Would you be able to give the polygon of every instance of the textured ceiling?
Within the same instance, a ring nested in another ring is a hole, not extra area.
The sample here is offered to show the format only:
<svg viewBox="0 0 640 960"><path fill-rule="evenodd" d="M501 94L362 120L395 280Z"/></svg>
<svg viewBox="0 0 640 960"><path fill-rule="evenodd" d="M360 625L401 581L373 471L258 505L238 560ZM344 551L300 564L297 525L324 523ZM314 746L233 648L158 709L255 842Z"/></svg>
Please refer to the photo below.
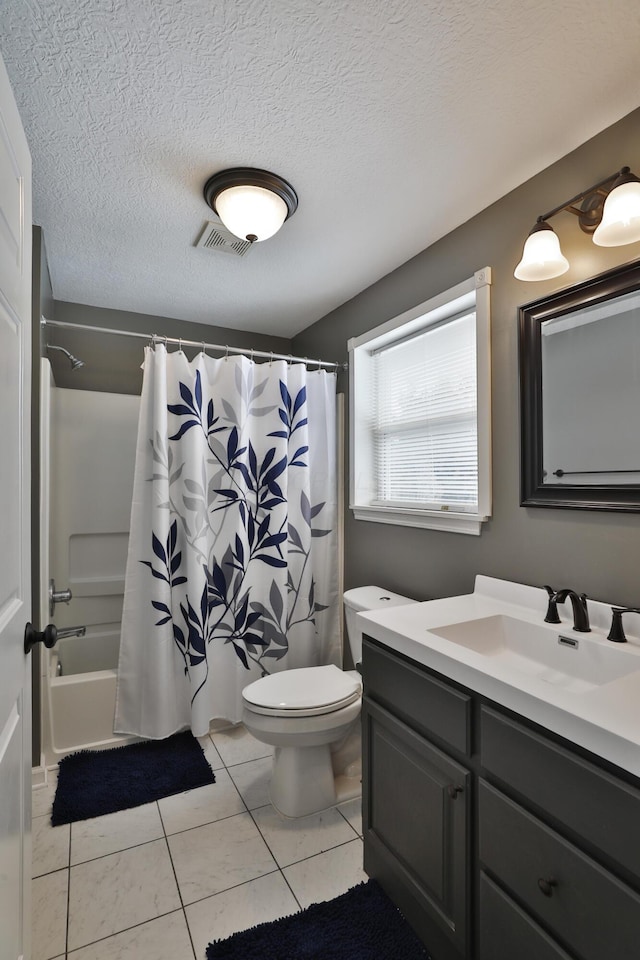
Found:
<svg viewBox="0 0 640 960"><path fill-rule="evenodd" d="M295 0L0 0L0 49L11 78L34 159L34 219L44 230L56 299L292 336L596 133L640 105L638 62L640 4L633 0ZM265 167L291 180L300 197L299 211L273 239L256 245L244 260L193 248L209 212L202 198L202 186L211 173L236 165Z"/></svg>

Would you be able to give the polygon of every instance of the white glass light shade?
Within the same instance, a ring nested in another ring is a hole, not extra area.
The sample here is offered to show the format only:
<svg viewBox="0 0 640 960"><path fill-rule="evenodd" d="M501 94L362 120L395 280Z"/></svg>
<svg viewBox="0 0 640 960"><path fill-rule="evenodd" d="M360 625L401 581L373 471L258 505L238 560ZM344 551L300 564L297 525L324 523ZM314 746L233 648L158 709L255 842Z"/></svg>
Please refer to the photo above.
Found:
<svg viewBox="0 0 640 960"><path fill-rule="evenodd" d="M270 190L259 186L242 185L229 187L218 194L215 199L215 209L223 223L233 234L242 239L266 240L275 234L281 227L287 217L288 209L283 199Z"/></svg>
<svg viewBox="0 0 640 960"><path fill-rule="evenodd" d="M605 201L602 220L593 235L593 242L598 245L606 247L620 246L640 240L640 183L636 179L623 183L613 189Z"/></svg>
<svg viewBox="0 0 640 960"><path fill-rule="evenodd" d="M564 274L569 268L569 263L562 253L557 235L547 223L540 223L535 226L525 242L522 257L514 272L515 279L526 281L539 281L553 278Z"/></svg>

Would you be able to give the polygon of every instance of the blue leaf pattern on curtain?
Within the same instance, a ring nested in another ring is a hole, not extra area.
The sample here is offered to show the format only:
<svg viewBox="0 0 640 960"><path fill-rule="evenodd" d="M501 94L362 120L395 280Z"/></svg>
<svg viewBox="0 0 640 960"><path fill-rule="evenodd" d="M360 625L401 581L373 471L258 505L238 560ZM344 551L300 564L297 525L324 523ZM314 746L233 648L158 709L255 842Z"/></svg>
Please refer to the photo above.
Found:
<svg viewBox="0 0 640 960"><path fill-rule="evenodd" d="M169 355L161 345L146 355L119 669L116 730L148 737L162 737L188 725L201 736L214 718L241 719L241 690L247 683L274 670L341 661L338 639L335 444L335 375L281 362L257 365L244 358L214 360L201 354L190 365L182 353Z"/></svg>

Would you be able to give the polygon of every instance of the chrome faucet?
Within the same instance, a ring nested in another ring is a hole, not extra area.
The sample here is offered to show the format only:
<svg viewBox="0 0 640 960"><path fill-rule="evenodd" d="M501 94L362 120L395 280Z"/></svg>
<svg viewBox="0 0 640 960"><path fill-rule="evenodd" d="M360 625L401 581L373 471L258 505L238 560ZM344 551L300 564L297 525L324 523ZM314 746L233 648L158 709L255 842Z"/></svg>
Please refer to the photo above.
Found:
<svg viewBox="0 0 640 960"><path fill-rule="evenodd" d="M57 628L57 640L72 637L84 637L86 634L86 624L81 626L74 626L62 628Z"/></svg>
<svg viewBox="0 0 640 960"><path fill-rule="evenodd" d="M590 632L590 627L586 594L578 594L572 589L565 589L558 591L554 591L550 586L545 585L544 589L546 590L549 598L547 613L545 617L545 622L554 623L559 623L561 622L557 609L557 603L562 603L568 598L570 599L573 611L573 630L580 632Z"/></svg>

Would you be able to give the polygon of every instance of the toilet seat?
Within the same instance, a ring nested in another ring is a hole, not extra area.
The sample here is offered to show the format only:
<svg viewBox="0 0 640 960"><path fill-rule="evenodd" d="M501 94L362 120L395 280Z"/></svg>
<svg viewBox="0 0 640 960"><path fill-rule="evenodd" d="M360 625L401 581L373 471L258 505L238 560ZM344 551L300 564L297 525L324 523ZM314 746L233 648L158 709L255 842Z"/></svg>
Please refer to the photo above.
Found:
<svg viewBox="0 0 640 960"><path fill-rule="evenodd" d="M243 699L248 709L259 714L284 717L310 717L334 712L358 700L361 695L361 682L358 674L346 673L333 665L288 670L262 678L248 685L243 691Z"/></svg>

